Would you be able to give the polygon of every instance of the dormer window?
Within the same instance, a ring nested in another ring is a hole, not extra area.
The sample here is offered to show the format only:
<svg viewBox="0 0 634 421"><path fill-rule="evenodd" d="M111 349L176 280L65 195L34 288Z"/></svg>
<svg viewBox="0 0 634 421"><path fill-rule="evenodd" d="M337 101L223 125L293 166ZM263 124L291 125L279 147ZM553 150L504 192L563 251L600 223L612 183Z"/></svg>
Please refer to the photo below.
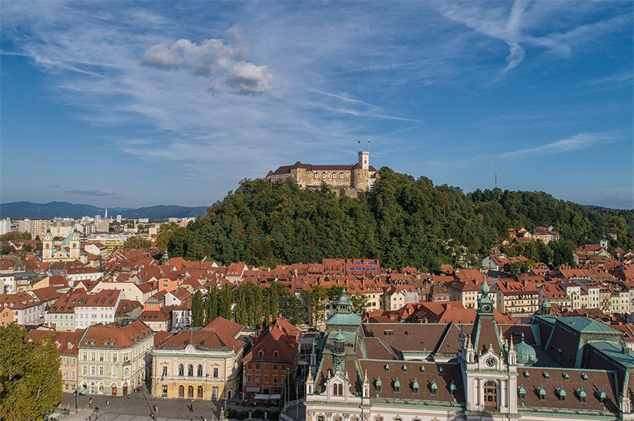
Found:
<svg viewBox="0 0 634 421"><path fill-rule="evenodd" d="M258 352L258 356L261 357L265 356L264 355L264 351L263 350L259 350Z"/></svg>
<svg viewBox="0 0 634 421"><path fill-rule="evenodd" d="M586 373L582 373L581 376L582 380L587 381L588 379L588 375Z"/></svg>
<svg viewBox="0 0 634 421"><path fill-rule="evenodd" d="M382 382L380 378L377 378L375 382L375 389L377 392L381 392L382 390Z"/></svg>
<svg viewBox="0 0 634 421"><path fill-rule="evenodd" d="M438 388L438 387L434 379L430 384L429 386L431 394L435 396L436 394L437 396Z"/></svg>
<svg viewBox="0 0 634 421"><path fill-rule="evenodd" d="M586 398L587 396L585 392L582 388L581 388L577 390L577 396L580 402L582 403L586 403Z"/></svg>
<svg viewBox="0 0 634 421"><path fill-rule="evenodd" d="M567 395L563 387L561 387L557 389L557 393L559 400L563 402L564 400L565 402L566 398Z"/></svg>
<svg viewBox="0 0 634 421"><path fill-rule="evenodd" d="M420 372L423 373L425 372L425 368L422 364L420 367Z"/></svg>
<svg viewBox="0 0 634 421"><path fill-rule="evenodd" d="M273 357L275 358L279 357L279 353L276 349L273 353Z"/></svg>
<svg viewBox="0 0 634 421"><path fill-rule="evenodd" d="M450 394L455 397L457 391L457 387L454 381L452 380L449 386Z"/></svg>
<svg viewBox="0 0 634 421"><path fill-rule="evenodd" d="M549 379L549 373L547 372L543 372L543 376L545 379Z"/></svg>
<svg viewBox="0 0 634 421"><path fill-rule="evenodd" d="M524 373L523 373L525 378L530 378L530 373L528 371L524 371Z"/></svg>
<svg viewBox="0 0 634 421"><path fill-rule="evenodd" d="M405 372L407 372L407 366L405 365L402 366L402 371Z"/></svg>
<svg viewBox="0 0 634 421"><path fill-rule="evenodd" d="M520 385L518 388L518 396L520 400L524 400L526 397L526 391L524 387Z"/></svg>
<svg viewBox="0 0 634 421"><path fill-rule="evenodd" d="M569 374L565 372L562 375L562 376L564 379L565 380L569 380Z"/></svg>
<svg viewBox="0 0 634 421"><path fill-rule="evenodd" d="M389 364L385 364L384 369L386 370L384 371L389 371L390 369L390 368Z"/></svg>
<svg viewBox="0 0 634 421"><path fill-rule="evenodd" d="M415 378L411 385L413 393L418 393L419 391L419 385L416 379Z"/></svg>
<svg viewBox="0 0 634 421"><path fill-rule="evenodd" d="M397 379L396 379L393 384L394 391L397 393L401 392L400 391L400 381Z"/></svg>
<svg viewBox="0 0 634 421"><path fill-rule="evenodd" d="M546 392L544 388L540 386L537 390L538 397L540 401L544 401L546 398Z"/></svg>
<svg viewBox="0 0 634 421"><path fill-rule="evenodd" d="M606 393L601 389L599 389L598 391L597 389L596 395L599 400L599 401L603 403L603 402L607 397Z"/></svg>

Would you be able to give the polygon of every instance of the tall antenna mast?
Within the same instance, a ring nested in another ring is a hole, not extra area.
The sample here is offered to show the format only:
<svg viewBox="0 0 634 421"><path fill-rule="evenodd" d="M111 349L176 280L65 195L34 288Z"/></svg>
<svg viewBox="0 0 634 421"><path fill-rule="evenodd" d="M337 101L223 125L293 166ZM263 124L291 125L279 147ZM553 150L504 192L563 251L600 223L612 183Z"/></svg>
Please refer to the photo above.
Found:
<svg viewBox="0 0 634 421"><path fill-rule="evenodd" d="M497 164L496 162L495 164L495 170L494 183L494 187L497 188L498 181Z"/></svg>

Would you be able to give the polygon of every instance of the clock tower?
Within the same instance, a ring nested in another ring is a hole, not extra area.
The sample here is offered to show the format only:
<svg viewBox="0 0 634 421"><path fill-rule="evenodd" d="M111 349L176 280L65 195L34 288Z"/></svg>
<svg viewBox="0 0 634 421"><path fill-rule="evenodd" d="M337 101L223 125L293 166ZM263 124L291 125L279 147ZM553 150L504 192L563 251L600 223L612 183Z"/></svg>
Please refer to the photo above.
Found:
<svg viewBox="0 0 634 421"><path fill-rule="evenodd" d="M511 419L517 416L517 358L513 343L505 340L495 321L493 297L489 295L490 288L485 277L481 290L481 296L478 301L477 315L471 333L467 335L459 352L459 357L461 362L466 395L467 409L474 413L497 413L508 414Z"/></svg>

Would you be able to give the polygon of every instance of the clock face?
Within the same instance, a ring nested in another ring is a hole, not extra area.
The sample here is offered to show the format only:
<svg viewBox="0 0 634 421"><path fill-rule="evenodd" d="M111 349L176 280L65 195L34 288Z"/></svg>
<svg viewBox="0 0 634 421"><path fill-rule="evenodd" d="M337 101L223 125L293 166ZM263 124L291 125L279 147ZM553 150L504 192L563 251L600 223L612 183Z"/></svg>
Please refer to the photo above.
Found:
<svg viewBox="0 0 634 421"><path fill-rule="evenodd" d="M488 312L492 311L491 310L491 306L487 304L483 306L483 311Z"/></svg>
<svg viewBox="0 0 634 421"><path fill-rule="evenodd" d="M495 358L491 357L487 359L486 362L485 362L488 367L492 368L496 366L496 362Z"/></svg>

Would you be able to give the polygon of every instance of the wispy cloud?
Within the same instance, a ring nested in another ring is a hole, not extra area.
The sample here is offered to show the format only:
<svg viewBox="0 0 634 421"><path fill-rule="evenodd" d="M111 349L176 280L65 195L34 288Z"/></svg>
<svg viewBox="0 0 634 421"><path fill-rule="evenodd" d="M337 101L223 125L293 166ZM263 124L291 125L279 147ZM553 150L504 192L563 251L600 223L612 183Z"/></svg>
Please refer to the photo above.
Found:
<svg viewBox="0 0 634 421"><path fill-rule="evenodd" d="M569 152L590 147L603 142L609 141L614 139L614 136L609 133L581 133L568 138L559 140L554 142L534 147L517 150L499 155L500 158L514 158L523 157L528 155L562 153L563 152Z"/></svg>
<svg viewBox="0 0 634 421"><path fill-rule="evenodd" d="M126 2L33 1L2 3L2 54L30 57L32 65L44 75L45 95L76 113L75 117L95 127L88 149L101 141L140 166L170 166L170 177L191 183L198 195L219 198L241 178L261 176L274 167L301 159L318 162L347 161L351 158L335 153L363 136L382 140L373 145L373 156L385 153L387 142L402 145L404 151L419 143L433 144L432 136L455 130L454 111L468 117L475 107L458 104L453 110L452 95L459 101L488 91L491 80L501 73L509 76L540 52L566 59L584 43L589 46L627 21L617 13L587 14L585 9L605 6L563 2L518 1L514 3L450 2L394 2L387 11L381 3L361 2L304 3L300 6L285 2L254 3L218 2L145 2L142 7ZM439 146L439 157L467 142L470 134L457 131L442 137L450 144ZM480 121L487 121L491 104L483 102ZM429 139L415 131L424 121Z"/></svg>
<svg viewBox="0 0 634 421"><path fill-rule="evenodd" d="M634 74L632 68L627 70L621 71L599 78L592 79L582 83L579 85L594 85L615 84L621 86L625 84L631 84L634 78Z"/></svg>
<svg viewBox="0 0 634 421"><path fill-rule="evenodd" d="M67 190L66 192L71 194L85 196L97 197L101 197L114 196L115 194L116 193L106 191L96 190Z"/></svg>
<svg viewBox="0 0 634 421"><path fill-rule="evenodd" d="M497 3L498 7L486 7L480 2L462 1L438 3L439 10L444 16L452 21L465 25L476 33L507 44L508 52L506 57L507 65L495 78L498 80L525 60L527 46L543 49L560 57L570 57L574 48L594 41L597 37L631 24L631 11L613 16L609 16L563 29L559 26L553 25L549 28L543 24L554 16L563 12L573 14L582 13L586 8L597 7L589 2L536 2L529 0L515 0L509 11L503 3Z"/></svg>

